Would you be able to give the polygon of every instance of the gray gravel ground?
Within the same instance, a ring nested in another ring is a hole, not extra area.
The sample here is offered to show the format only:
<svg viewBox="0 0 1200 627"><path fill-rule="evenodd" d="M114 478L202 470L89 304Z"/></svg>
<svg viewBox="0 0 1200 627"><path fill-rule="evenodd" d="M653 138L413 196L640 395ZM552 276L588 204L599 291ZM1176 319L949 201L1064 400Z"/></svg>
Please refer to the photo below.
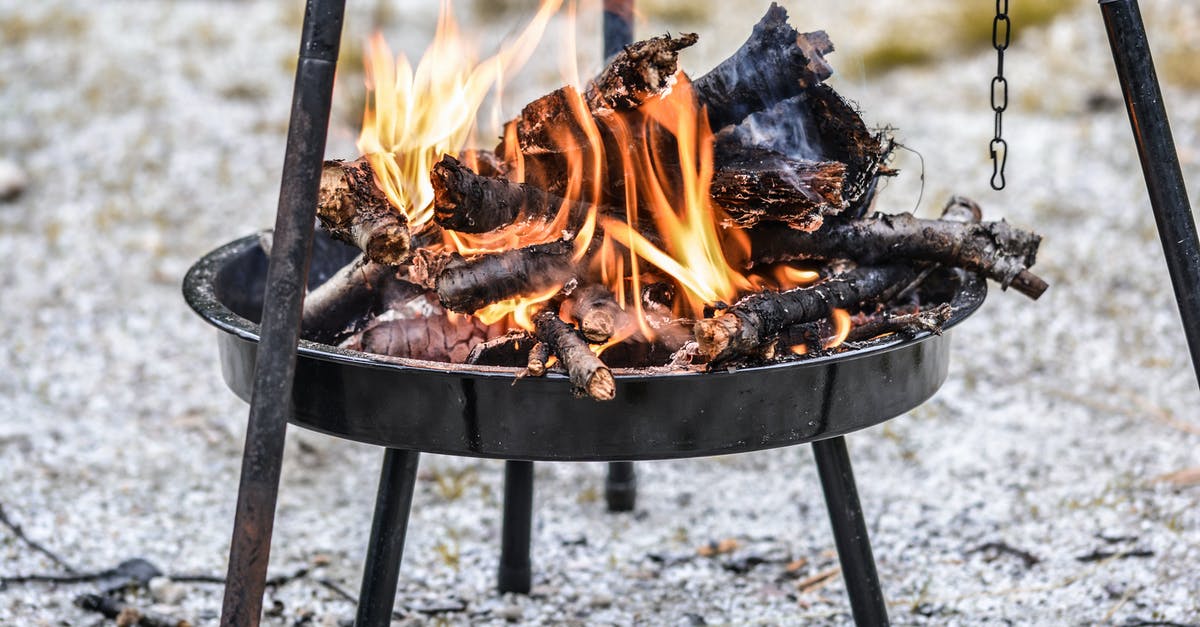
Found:
<svg viewBox="0 0 1200 627"><path fill-rule="evenodd" d="M1054 285L1037 304L997 290L981 313L955 332L951 379L932 401L900 419L848 438L894 622L902 624L1200 624L1200 479L1168 474L1200 466L1200 404L1097 10L1086 2L1045 28L1020 32L1007 62L1015 100L1005 127L1012 149L1008 192L988 190L986 86L995 61L986 51L961 53L867 81L860 50L905 28L907 14L941 3L844 1L791 7L797 24L826 27L839 44L837 86L924 156L924 215L933 215L951 192L975 196L987 213L1046 234L1038 271ZM0 502L9 518L81 570L97 570L140 555L172 573L224 573L246 408L221 385L212 331L189 312L178 294L181 277L192 260L221 243L272 223L298 25L297 2L0 2L0 159L6 176L29 181L22 195L0 206L0 319L7 320L0 357ZM495 595L501 463L424 457L398 601L410 624L847 624L849 619L841 580L801 592L783 564L804 557L799 579L837 564L810 454L801 448L709 459L641 464L641 505L632 516L604 513L601 464L539 464L535 540L535 595ZM379 450L293 429L289 436L272 556L273 574L310 566L312 575L269 592L267 625L335 625L353 615L353 606L316 581L317 576L357 589L380 456ZM0 625L95 625L105 621L71 605L94 585L30 584L0 587ZM683 61L695 74L738 45L762 6L701 1L697 24L703 45ZM1200 103L1184 56L1165 91L1195 205L1200 169ZM436 3L423 1L403 11L352 1L351 30L359 36L370 18L383 20L398 47L419 52L430 32ZM1143 7L1163 59L1196 37L1200 11L1190 3L1148 0ZM133 601L199 625L216 624L221 589L215 585L179 584L174 593ZM0 527L0 576L62 570ZM915 156L901 154L902 177L882 193L879 209L902 212L917 205L921 167ZM342 81L330 155L353 156L356 83ZM533 68L510 89L513 103L556 85L554 68ZM459 7L501 34L518 20L479 3ZM733 554L701 559L696 547L725 537L741 540ZM594 6L584 5L580 46L595 48ZM676 17L659 1L647 3L654 30ZM740 575L725 568L748 556L772 560ZM420 610L458 600L467 609L431 617ZM991 547L996 542L1029 552L1036 564ZM940 38L924 25L910 36ZM1083 563L1096 550L1116 556Z"/></svg>

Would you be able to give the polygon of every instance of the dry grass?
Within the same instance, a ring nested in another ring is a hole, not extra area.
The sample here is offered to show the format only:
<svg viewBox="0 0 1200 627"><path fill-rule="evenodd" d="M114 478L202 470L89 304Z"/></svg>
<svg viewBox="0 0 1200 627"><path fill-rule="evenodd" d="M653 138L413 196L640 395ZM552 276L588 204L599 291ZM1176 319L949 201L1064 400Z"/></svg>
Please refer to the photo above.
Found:
<svg viewBox="0 0 1200 627"><path fill-rule="evenodd" d="M927 64L945 56L972 53L992 46L994 4L982 2L943 3L912 13L892 23L889 35L880 39L862 54L863 68L869 76L882 74L903 67ZM1082 0L1047 0L1040 2L1010 3L1010 18L1013 25L1011 45L1016 45L1023 33L1028 29L1044 26L1082 5ZM923 33L938 33L937 37L922 37Z"/></svg>

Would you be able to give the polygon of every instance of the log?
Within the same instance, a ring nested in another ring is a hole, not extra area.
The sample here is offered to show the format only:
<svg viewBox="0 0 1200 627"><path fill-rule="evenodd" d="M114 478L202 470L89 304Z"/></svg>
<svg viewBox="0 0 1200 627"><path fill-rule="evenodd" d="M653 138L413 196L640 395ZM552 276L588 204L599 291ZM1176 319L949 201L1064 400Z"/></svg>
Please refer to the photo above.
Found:
<svg viewBox="0 0 1200 627"><path fill-rule="evenodd" d="M371 261L390 266L400 265L409 257L410 237L404 214L392 206L383 192L375 183L375 176L366 157L352 162L338 160L326 161L323 167L318 196L317 216L322 226L335 238L360 248Z"/></svg>
<svg viewBox="0 0 1200 627"><path fill-rule="evenodd" d="M567 371L575 394L580 397L586 396L596 400L611 400L615 395L615 381L610 370L591 350L586 340L580 332L560 319L556 311L544 311L535 318L536 337L551 349Z"/></svg>
<svg viewBox="0 0 1200 627"><path fill-rule="evenodd" d="M888 334L895 333L910 336L921 331L926 331L940 335L944 326L953 314L954 308L946 302L932 307L921 308L917 311L893 312L886 312L868 317L864 320L855 323L846 339L846 343L867 341Z"/></svg>
<svg viewBox="0 0 1200 627"><path fill-rule="evenodd" d="M454 252L435 279L436 291L442 306L452 311L463 313L472 313L492 303L520 296L530 296L564 284L573 277L579 269L572 261L574 245L570 239L557 241L466 258Z"/></svg>
<svg viewBox="0 0 1200 627"><path fill-rule="evenodd" d="M828 78L833 72L824 57L835 49L823 31L801 34L788 24L787 11L773 2L763 17L755 26L750 36L736 52L705 75L695 80L694 84L701 103L707 108L710 125L714 130L739 122L749 114L796 95Z"/></svg>
<svg viewBox="0 0 1200 627"><path fill-rule="evenodd" d="M551 221L566 204L568 213L565 229L575 231L584 220L591 205L579 202L568 202L536 186L478 174L456 159L447 155L432 169L431 180L435 194L435 222L443 228L466 233L483 233L509 225L521 219Z"/></svg>
<svg viewBox="0 0 1200 627"><path fill-rule="evenodd" d="M884 132L873 132L867 127L856 106L846 100L829 85L818 85L797 99L803 104L806 114L814 126L820 146L820 159L838 161L846 164L846 174L842 189L843 197L850 207L852 215L860 215L859 208L864 207L878 177L895 175L895 171L885 167L895 145Z"/></svg>
<svg viewBox="0 0 1200 627"><path fill-rule="evenodd" d="M390 308L374 318L364 330L352 336L342 343L343 348L390 356L455 363L464 363L477 343L487 340L491 329L475 318L453 320L448 317L434 296L413 286L414 296L404 299L398 295Z"/></svg>
<svg viewBox="0 0 1200 627"><path fill-rule="evenodd" d="M693 329L701 353L714 363L759 354L787 327L828 317L834 308L849 308L868 300L887 301L889 291L902 289L918 277L917 269L911 264L892 265L859 267L810 287L799 288L783 292L759 292L745 297L716 317L697 321Z"/></svg>
<svg viewBox="0 0 1200 627"><path fill-rule="evenodd" d="M623 309L618 305L612 292L607 288L598 284L591 284L575 291L571 298L571 318L576 324L585 338L592 343L601 344L608 341L616 331L627 323L628 317Z"/></svg>
<svg viewBox="0 0 1200 627"><path fill-rule="evenodd" d="M539 377L545 374L551 354L551 348L544 342L538 341L532 346L527 357L525 375L530 376Z"/></svg>
<svg viewBox="0 0 1200 627"><path fill-rule="evenodd" d="M305 297L301 326L303 338L318 342L332 343L357 319L370 314L380 302L380 284L393 270L387 266L366 260L364 255L360 255Z"/></svg>
<svg viewBox="0 0 1200 627"><path fill-rule="evenodd" d="M466 364L512 367L526 365L531 347L537 342L531 334L523 330L512 330L505 334L476 344L471 349L465 361Z"/></svg>
<svg viewBox="0 0 1200 627"><path fill-rule="evenodd" d="M830 219L824 227L814 233L805 233L772 225L762 225L750 230L751 257L757 264L812 259L848 259L867 265L886 263L896 260L929 261L981 273L998 282L1005 290L1010 286L1035 300L1044 290L1046 284L1028 271L1035 261L1041 237L1034 233L1015 228L1003 221L974 223L943 220L920 219L906 213L895 215L879 214L859 220Z"/></svg>
<svg viewBox="0 0 1200 627"><path fill-rule="evenodd" d="M835 161L816 162L795 160L771 150L722 142L717 146L715 170L710 190L713 201L727 211L727 226L751 227L761 222L780 222L794 229L812 231L820 227L826 216L838 214L846 205L842 195L842 186L846 176L846 165Z"/></svg>

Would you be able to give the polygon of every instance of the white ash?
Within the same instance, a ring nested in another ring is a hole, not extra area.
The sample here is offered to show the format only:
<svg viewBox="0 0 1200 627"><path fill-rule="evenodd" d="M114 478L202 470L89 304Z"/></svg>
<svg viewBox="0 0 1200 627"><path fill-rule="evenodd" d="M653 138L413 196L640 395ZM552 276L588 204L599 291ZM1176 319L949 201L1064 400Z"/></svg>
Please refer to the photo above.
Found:
<svg viewBox="0 0 1200 627"><path fill-rule="evenodd" d="M799 29L826 28L837 45L835 86L862 106L870 123L896 125L903 142L925 155L923 214L933 216L953 192L976 198L986 213L1046 234L1037 270L1053 287L1037 304L996 290L981 312L955 331L950 380L934 399L905 417L848 438L884 587L899 624L1200 622L1200 487L1163 484L1153 478L1200 464L1200 403L1097 8L1090 2L1044 29L1019 31L1006 61L1014 102L1006 118L1010 190L991 192L986 147L992 128L986 93L995 58L987 49L865 82L854 52L920 5L852 1L788 6ZM29 177L23 195L0 207L0 314L6 322L0 363L0 501L11 518L81 570L99 570L140 555L171 574L224 574L246 411L221 383L212 331L185 308L178 287L186 267L208 249L273 223L298 33L298 3L96 3L0 0L0 147ZM493 589L498 551L502 463L431 456L423 458L398 599L399 608L462 601L467 609L430 618L414 610L403 624L697 624L848 624L842 581L803 594L775 560L738 575L722 565L752 556L807 558L799 579L837 564L810 452L803 447L738 456L639 464L640 502L635 514L609 515L602 508L603 464L538 464L534 555L536 596L497 595ZM311 575L267 593L265 625L337 624L353 617L353 606L316 580L325 578L357 591L381 450L292 429L287 447L270 573L311 567ZM0 592L0 624L96 624L100 619L71 605L89 585L12 584ZM711 22L670 27L699 31L702 41L680 59L694 76L739 45L765 5L706 2ZM1166 97L1188 181L1200 181L1200 101L1195 92L1168 84ZM220 586L176 582L187 594L168 606L143 593L129 601L201 625L217 625ZM428 43L437 2L399 2L384 30L410 57ZM1194 5L1148 0L1141 4L1157 47L1187 40L1198 17ZM329 157L354 157L357 81L341 80ZM544 54L504 94L510 108L558 85L557 54ZM879 210L911 210L921 185L917 158L900 153L901 176L880 192ZM60 571L0 528L0 575ZM596 66L598 19L580 15L582 68ZM348 46L369 29L373 8L350 2ZM732 536L744 546L728 555L700 559L696 547ZM1013 554L975 549L999 541L1041 559L1029 568ZM1153 551L1153 556L1078 561L1095 551ZM462 5L463 28L473 28L472 5ZM504 35L495 18L489 39Z"/></svg>

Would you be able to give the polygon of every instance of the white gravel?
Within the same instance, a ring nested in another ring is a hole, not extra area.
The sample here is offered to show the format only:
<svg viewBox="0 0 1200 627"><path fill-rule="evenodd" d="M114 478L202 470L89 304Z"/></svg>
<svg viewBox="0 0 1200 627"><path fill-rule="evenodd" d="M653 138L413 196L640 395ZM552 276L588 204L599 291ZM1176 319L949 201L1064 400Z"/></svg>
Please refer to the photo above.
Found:
<svg viewBox="0 0 1200 627"><path fill-rule="evenodd" d="M793 7L798 25L827 28L837 43L838 87L925 157L923 214L933 215L951 192L976 197L987 213L1046 234L1038 271L1053 287L1038 303L996 290L980 314L955 331L951 378L936 398L907 416L848 438L894 622L902 624L1200 624L1200 485L1155 480L1200 464L1200 402L1097 9L1088 2L1047 28L1020 33L1007 61L1015 101L1004 126L1012 149L1007 192L988 190L986 88L995 60L983 51L865 81L857 51L904 22L900 6L849 0ZM0 159L28 177L22 193L0 207L0 425L0 502L10 519L82 570L106 569L129 557L144 556L170 573L224 573L246 409L221 383L212 331L187 310L178 292L182 274L199 254L273 221L301 3L245 2L0 2ZM492 590L498 550L502 463L433 456L423 457L397 607L465 603L466 610L430 618L415 609L404 624L844 624L850 621L840 578L817 590L798 591L783 564L804 557L803 578L837 563L809 452L788 449L710 459L639 464L641 499L633 515L609 515L602 508L602 464L538 464L534 595L500 597ZM320 576L357 590L380 457L379 450L293 429L289 437L271 562L273 574L310 566L315 574L268 593L266 625L335 625L353 616L353 606L314 580ZM29 584L0 588L0 625L94 625L105 621L71 604L95 586ZM704 1L710 21L673 28L700 31L703 44L684 64L699 71L739 44L762 7ZM220 587L159 581L135 603L200 625L216 624ZM383 3L351 3L350 32L359 37L371 15L381 16L396 47L418 52L430 34L436 2L382 12ZM1195 91L1169 84L1165 92L1187 178L1200 175L1200 102ZM1157 47L1194 39L1200 12L1191 4L1149 0L1142 4ZM0 576L62 571L0 527ZM353 157L356 83L341 82L329 154ZM915 156L900 155L904 175L881 194L880 210L905 211L917 204L921 168ZM556 54L550 52L509 90L512 103L554 87ZM727 557L696 558L696 547L722 538L739 538L742 547ZM581 47L597 48L594 1L581 10ZM721 565L749 555L775 560L738 575ZM1096 551L1150 551L1150 556L1078 561ZM1037 564L981 546L1000 542L1030 552ZM516 24L511 17L488 19L494 36Z"/></svg>

